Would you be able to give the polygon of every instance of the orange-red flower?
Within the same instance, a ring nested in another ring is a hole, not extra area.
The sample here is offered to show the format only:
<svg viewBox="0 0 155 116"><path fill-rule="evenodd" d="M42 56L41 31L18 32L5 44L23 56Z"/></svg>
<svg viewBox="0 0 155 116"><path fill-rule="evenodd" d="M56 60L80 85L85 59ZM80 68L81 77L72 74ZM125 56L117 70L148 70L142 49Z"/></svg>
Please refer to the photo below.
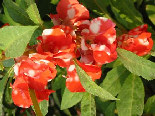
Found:
<svg viewBox="0 0 155 116"><path fill-rule="evenodd" d="M55 25L59 25L61 24L70 26L72 28L74 25L74 23L80 20L84 20L89 19L89 12L82 4L78 4L80 3L76 0L60 0L60 2L58 4L56 9L58 14L54 15L50 14L50 16L54 24ZM60 20L60 18L62 20L62 24Z"/></svg>
<svg viewBox="0 0 155 116"><path fill-rule="evenodd" d="M128 34L124 34L120 36L117 38L118 42L118 46L121 48L125 49L134 53L140 56L142 56L148 54L152 48L153 46L153 41L151 37L151 33L147 32L147 27L149 27L145 24L140 26L139 26L131 30L130 30Z"/></svg>
<svg viewBox="0 0 155 116"><path fill-rule="evenodd" d="M14 66L15 77L16 77L14 84L12 86L13 91L12 92L12 96L14 103L20 107L24 107L25 108L30 106L31 104L32 106L32 101L31 101L28 89L32 89L35 90L35 91L38 101L43 100L48 100L48 97L51 92L53 92L53 90L50 90L46 89L47 83L54 78L55 78L57 72L55 68L56 68L53 62L51 62L52 58L52 56L50 53L46 53L49 55L43 55L35 53L36 54L30 54L28 58L24 57L18 59L19 62Z"/></svg>
<svg viewBox="0 0 155 116"><path fill-rule="evenodd" d="M41 40L41 43L38 45L37 50L39 53L43 54L45 52L49 52L53 54L54 61L56 61L60 67L65 67L70 64L69 63L71 58L75 57L74 50L75 52L76 45L74 41L74 40L76 36L74 31L70 28L67 26L61 25L59 26L55 26L51 29L45 29L43 32L42 36L41 36L37 39Z"/></svg>
<svg viewBox="0 0 155 116"><path fill-rule="evenodd" d="M17 77L13 85L11 85L12 89L13 89L12 93L12 97L14 104L18 106L23 108L27 108L31 106L32 104L33 106L33 104L30 97L29 90L29 86L27 82L22 78L21 77ZM41 91L37 90L35 90L35 93L39 103L40 102L43 100L48 100L48 96L53 92L55 91L52 90L45 89Z"/></svg>
<svg viewBox="0 0 155 116"><path fill-rule="evenodd" d="M90 25L88 21L85 21L85 23L80 23L82 24L78 25L81 29L82 27L81 35L82 33L81 44L81 51L80 49L81 57L81 62L92 64L93 63L100 65L107 63L109 63L113 61L117 58L116 45L117 47L116 35L115 24L110 20L106 18L102 17L100 17L93 19L90 23ZM84 25L86 25L86 28L84 28Z"/></svg>

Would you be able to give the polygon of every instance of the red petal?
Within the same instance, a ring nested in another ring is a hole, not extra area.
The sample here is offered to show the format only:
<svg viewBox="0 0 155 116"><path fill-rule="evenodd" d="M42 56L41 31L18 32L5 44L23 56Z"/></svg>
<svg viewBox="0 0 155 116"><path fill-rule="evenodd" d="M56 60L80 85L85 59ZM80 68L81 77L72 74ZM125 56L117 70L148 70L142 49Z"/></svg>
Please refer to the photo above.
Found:
<svg viewBox="0 0 155 116"><path fill-rule="evenodd" d="M13 91L12 92L12 97L14 104L20 107L26 108L31 107L29 106L33 104L32 103L29 93L28 89L28 85L24 80L23 78L20 77L16 78L16 79L12 87Z"/></svg>
<svg viewBox="0 0 155 116"><path fill-rule="evenodd" d="M89 12L83 5L79 4L80 3L76 0L61 0L58 4L56 10L57 8L58 15L59 13L60 18L64 20L63 24L66 24L71 21L73 23L79 20L81 20L88 19L89 17Z"/></svg>
<svg viewBox="0 0 155 116"><path fill-rule="evenodd" d="M108 29L115 27L115 24L109 19L103 17L99 17L94 19L91 21L91 23L89 29L90 31L90 35L99 35L106 32Z"/></svg>
<svg viewBox="0 0 155 116"><path fill-rule="evenodd" d="M49 95L54 92L56 91L52 90L44 89L46 90L40 91L36 91L38 90L35 91L36 95L36 96L39 102L41 102L43 100L48 100L49 99Z"/></svg>
<svg viewBox="0 0 155 116"><path fill-rule="evenodd" d="M117 56L117 52L115 51L116 52L112 53L109 55L104 51L94 51L93 54L94 58L98 65L99 64L100 65L112 62L112 61L116 60Z"/></svg>
<svg viewBox="0 0 155 116"><path fill-rule="evenodd" d="M67 76L66 83L66 87L70 90L68 91L75 92L85 92L85 90L82 86L78 76L76 73L77 72L73 72L71 73Z"/></svg>

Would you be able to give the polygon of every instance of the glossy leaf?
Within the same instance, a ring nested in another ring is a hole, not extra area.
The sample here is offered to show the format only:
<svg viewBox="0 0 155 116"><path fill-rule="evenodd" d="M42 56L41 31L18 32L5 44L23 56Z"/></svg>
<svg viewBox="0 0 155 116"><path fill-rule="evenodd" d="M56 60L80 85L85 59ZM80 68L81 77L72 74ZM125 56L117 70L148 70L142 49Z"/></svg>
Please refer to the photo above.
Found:
<svg viewBox="0 0 155 116"><path fill-rule="evenodd" d="M20 7L11 0L4 0L4 4L7 9L8 12L10 16L14 21L23 25L33 25L34 24L31 19L30 19L28 15L24 9Z"/></svg>
<svg viewBox="0 0 155 116"><path fill-rule="evenodd" d="M35 4L34 0L26 0L27 4L28 7L26 11L28 14L31 20L36 24L38 24L43 27L43 22L40 16L36 3Z"/></svg>
<svg viewBox="0 0 155 116"><path fill-rule="evenodd" d="M93 82L89 76L88 76L84 70L75 63L76 68L78 76L79 76L80 80L80 81L82 85L88 93L90 93L103 99L108 100L118 100L116 98L112 96L112 94L107 91L99 86L94 82Z"/></svg>
<svg viewBox="0 0 155 116"><path fill-rule="evenodd" d="M154 72L155 67L155 63L152 62L148 60L138 56L133 53L129 51L123 50L125 49L118 49L120 48L117 49L118 55L120 59L123 63L126 68L131 72L136 75L141 76L146 79L149 80L155 79L155 70Z"/></svg>
<svg viewBox="0 0 155 116"><path fill-rule="evenodd" d="M114 68L110 71L108 72L104 80L103 81L100 86L111 93L113 96L116 96L120 91L125 80L129 74L129 71L122 65L119 66Z"/></svg>
<svg viewBox="0 0 155 116"><path fill-rule="evenodd" d="M63 95L62 98L61 106L61 110L69 108L75 105L79 102L81 101L83 94L82 92L70 92L66 87Z"/></svg>
<svg viewBox="0 0 155 116"><path fill-rule="evenodd" d="M144 89L143 84L140 78L141 77L136 76L132 74L131 75L130 74L124 83L121 91L118 95L118 97L120 100L116 102L118 113L119 116L134 116L138 115L141 116L143 112L144 104Z"/></svg>
<svg viewBox="0 0 155 116"><path fill-rule="evenodd" d="M144 112L147 113L155 113L155 109L154 111L155 105L155 95L149 98L148 99L144 107Z"/></svg>
<svg viewBox="0 0 155 116"><path fill-rule="evenodd" d="M38 26L8 26L6 27L5 27L1 29L0 30L0 49L5 51L6 58L7 57L17 57L22 55L29 41L30 40L33 33L37 27Z"/></svg>
<svg viewBox="0 0 155 116"><path fill-rule="evenodd" d="M81 104L81 115L84 116L96 116L96 107L95 103L94 96L87 92L85 92L82 99Z"/></svg>

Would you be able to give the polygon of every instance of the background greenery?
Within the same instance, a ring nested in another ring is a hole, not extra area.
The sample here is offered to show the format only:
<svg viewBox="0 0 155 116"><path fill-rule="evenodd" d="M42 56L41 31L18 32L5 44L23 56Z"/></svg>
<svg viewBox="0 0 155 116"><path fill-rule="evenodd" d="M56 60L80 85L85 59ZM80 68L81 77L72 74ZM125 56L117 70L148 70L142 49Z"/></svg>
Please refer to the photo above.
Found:
<svg viewBox="0 0 155 116"><path fill-rule="evenodd" d="M155 116L155 53L155 44L150 54L143 57L140 57L130 52L121 49L117 49L118 55L118 59L111 63L102 66L102 78L94 83L90 79L80 67L76 66L82 84L87 92L83 93L70 93L65 87L65 78L61 77L67 73L64 68L57 67L58 72L56 78L48 84L49 89L57 90L56 92L50 95L49 101L44 101L39 104L42 111L43 115L51 116L53 115L60 116L75 115L91 116L104 114L106 116L145 116ZM26 115L29 116L34 115L33 111L33 107L27 109L23 109L16 106L12 103L10 84L14 82L12 67L14 64L13 58L20 56L24 53L27 44L32 45L37 45L36 38L37 36L41 35L43 28L51 28L53 25L48 15L51 13L56 14L56 7L59 0L4 0L0 2L0 27L5 23L9 23L11 26L0 29L0 80L0 115L9 116L22 116ZM115 22L116 24L117 35L120 35L135 27L145 23L149 25L148 31L152 33L153 40L155 41L155 0L79 0L79 2L86 6L90 12L91 19L101 16L109 18ZM5 51L5 58L2 51L3 51Z"/></svg>

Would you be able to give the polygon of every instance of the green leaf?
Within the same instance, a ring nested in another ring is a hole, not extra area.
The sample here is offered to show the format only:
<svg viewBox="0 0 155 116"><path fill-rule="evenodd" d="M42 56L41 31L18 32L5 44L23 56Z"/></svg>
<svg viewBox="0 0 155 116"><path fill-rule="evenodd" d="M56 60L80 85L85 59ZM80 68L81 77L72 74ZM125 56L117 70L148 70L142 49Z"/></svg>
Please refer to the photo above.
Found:
<svg viewBox="0 0 155 116"><path fill-rule="evenodd" d="M2 96L3 96L3 94L6 84L8 80L8 77L9 77L9 73L11 73L10 70L7 72L6 75L2 78L2 80L0 80L0 114L2 114L2 106L4 106L2 105ZM10 68L11 69L11 68Z"/></svg>
<svg viewBox="0 0 155 116"><path fill-rule="evenodd" d="M146 7L146 11L150 20L151 20L154 25L155 25L155 10L154 12L155 6L153 5L147 5Z"/></svg>
<svg viewBox="0 0 155 116"><path fill-rule="evenodd" d="M15 63L13 58L6 60L3 61L3 66L6 67L12 67L14 64Z"/></svg>
<svg viewBox="0 0 155 116"><path fill-rule="evenodd" d="M114 96L116 96L121 90L123 84L128 75L129 75L129 71L122 65L119 66L114 68L110 71L108 72L104 80L103 81L100 86L106 90L107 90Z"/></svg>
<svg viewBox="0 0 155 116"><path fill-rule="evenodd" d="M39 24L43 29L43 21L41 19L37 6L35 2L33 1L35 0L26 0L27 4L28 7L26 11L28 14L31 20L36 24Z"/></svg>
<svg viewBox="0 0 155 116"><path fill-rule="evenodd" d="M140 78L141 77L136 76L132 74L131 75L130 74L124 83L121 91L118 95L119 101L116 101L116 102L118 113L119 116L141 116L143 112L144 104L144 89L143 84Z"/></svg>
<svg viewBox="0 0 155 116"><path fill-rule="evenodd" d="M60 105L59 99L57 93L58 92L54 92L53 94L53 98L56 105L60 108L61 104ZM69 116L71 116L70 111L68 109L64 109L63 112Z"/></svg>
<svg viewBox="0 0 155 116"><path fill-rule="evenodd" d="M94 96L87 92L85 92L82 99L81 104L81 115L84 116L96 116L96 107L95 103Z"/></svg>
<svg viewBox="0 0 155 116"><path fill-rule="evenodd" d="M109 15L107 10L106 7L108 7L109 3L110 5L110 0L107 0L105 3L105 0L90 0L92 1L88 0L81 0L86 6L87 8L91 8L89 9L98 14L99 14L103 15L104 14L102 13L107 14L106 16L108 17L108 15Z"/></svg>
<svg viewBox="0 0 155 116"><path fill-rule="evenodd" d="M108 100L119 100L111 95L113 94L111 94L104 89L97 85L96 83L91 80L91 79L82 68L77 65L75 61L76 70L78 75L80 79L80 81L82 85L88 93L90 93L103 99Z"/></svg>
<svg viewBox="0 0 155 116"><path fill-rule="evenodd" d="M62 98L61 106L61 110L69 108L73 106L79 102L81 101L83 94L82 92L70 92L66 87L63 95Z"/></svg>
<svg viewBox="0 0 155 116"><path fill-rule="evenodd" d="M34 24L30 18L29 17L25 10L21 7L20 7L15 3L11 0L4 0L4 4L7 9L8 12L10 16L14 21L23 25L33 25Z"/></svg>
<svg viewBox="0 0 155 116"><path fill-rule="evenodd" d="M154 72L155 67L155 63L152 62L144 58L140 57L133 53L129 51L122 49L117 48L119 49L117 49L118 55L120 59L123 63L126 68L131 72L136 75L141 76L146 79L149 80L155 79L155 70Z"/></svg>
<svg viewBox="0 0 155 116"><path fill-rule="evenodd" d="M55 78L53 83L52 84L52 88L53 90L57 90L61 88L61 86L62 88L64 84L65 86L66 79L61 76L63 75L60 75Z"/></svg>
<svg viewBox="0 0 155 116"><path fill-rule="evenodd" d="M41 35L43 31L41 30L43 29L37 28L32 35L30 40L29 43L30 47L31 46L39 44L37 43L37 39L36 38Z"/></svg>
<svg viewBox="0 0 155 116"><path fill-rule="evenodd" d="M12 88L10 88L10 83L11 83L13 79L10 75L7 82L7 83L4 90L3 97L3 103L4 107L8 108L9 109L13 109L17 107L17 105L16 107L13 103L11 93L12 95Z"/></svg>
<svg viewBox="0 0 155 116"><path fill-rule="evenodd" d="M141 13L136 9L132 0L111 0L112 5L112 9L117 20L117 21L127 29L130 29L135 28L135 27L140 25L143 24L142 17Z"/></svg>
<svg viewBox="0 0 155 116"><path fill-rule="evenodd" d="M155 113L155 109L154 111L155 105L155 95L149 98L148 99L144 107L144 112L147 113Z"/></svg>
<svg viewBox="0 0 155 116"><path fill-rule="evenodd" d="M151 56L154 56L155 58L155 52L151 52Z"/></svg>
<svg viewBox="0 0 155 116"><path fill-rule="evenodd" d="M15 22L10 16L5 6L3 4L4 14L0 14L0 21L2 21L4 23L9 23L11 25L20 25L20 24Z"/></svg>
<svg viewBox="0 0 155 116"><path fill-rule="evenodd" d="M25 0L15 0L15 3L20 7L25 10L27 9L27 5Z"/></svg>
<svg viewBox="0 0 155 116"><path fill-rule="evenodd" d="M118 23L117 24L117 20L116 22L115 19L111 16L111 12L108 11L108 9L109 9L111 5L111 1L109 0L79 0L81 1L85 4L87 8L88 8L98 15L100 16L104 16L108 18L113 20L119 28L124 29L125 30L123 26Z"/></svg>
<svg viewBox="0 0 155 116"><path fill-rule="evenodd" d="M120 59L116 59L115 61L110 63L106 64L106 68L114 68L120 65L122 65L122 61L121 63Z"/></svg>
<svg viewBox="0 0 155 116"><path fill-rule="evenodd" d="M44 116L48 113L48 100L43 100L43 101L39 103L39 106L43 115Z"/></svg>
<svg viewBox="0 0 155 116"><path fill-rule="evenodd" d="M112 102L107 108L105 112L105 116L115 116L115 110L116 106L115 102Z"/></svg>
<svg viewBox="0 0 155 116"><path fill-rule="evenodd" d="M111 101L104 101L100 98L99 97L95 97L96 106L97 110L98 110L102 113L105 114L105 112L108 107L111 103Z"/></svg>
<svg viewBox="0 0 155 116"><path fill-rule="evenodd" d="M5 51L6 58L7 57L17 57L22 55L29 41L30 40L32 35L36 28L39 28L36 26L9 26L5 27L1 29L0 30L0 49Z"/></svg>
<svg viewBox="0 0 155 116"><path fill-rule="evenodd" d="M51 3L56 5L57 3L58 5L59 0L51 0Z"/></svg>

